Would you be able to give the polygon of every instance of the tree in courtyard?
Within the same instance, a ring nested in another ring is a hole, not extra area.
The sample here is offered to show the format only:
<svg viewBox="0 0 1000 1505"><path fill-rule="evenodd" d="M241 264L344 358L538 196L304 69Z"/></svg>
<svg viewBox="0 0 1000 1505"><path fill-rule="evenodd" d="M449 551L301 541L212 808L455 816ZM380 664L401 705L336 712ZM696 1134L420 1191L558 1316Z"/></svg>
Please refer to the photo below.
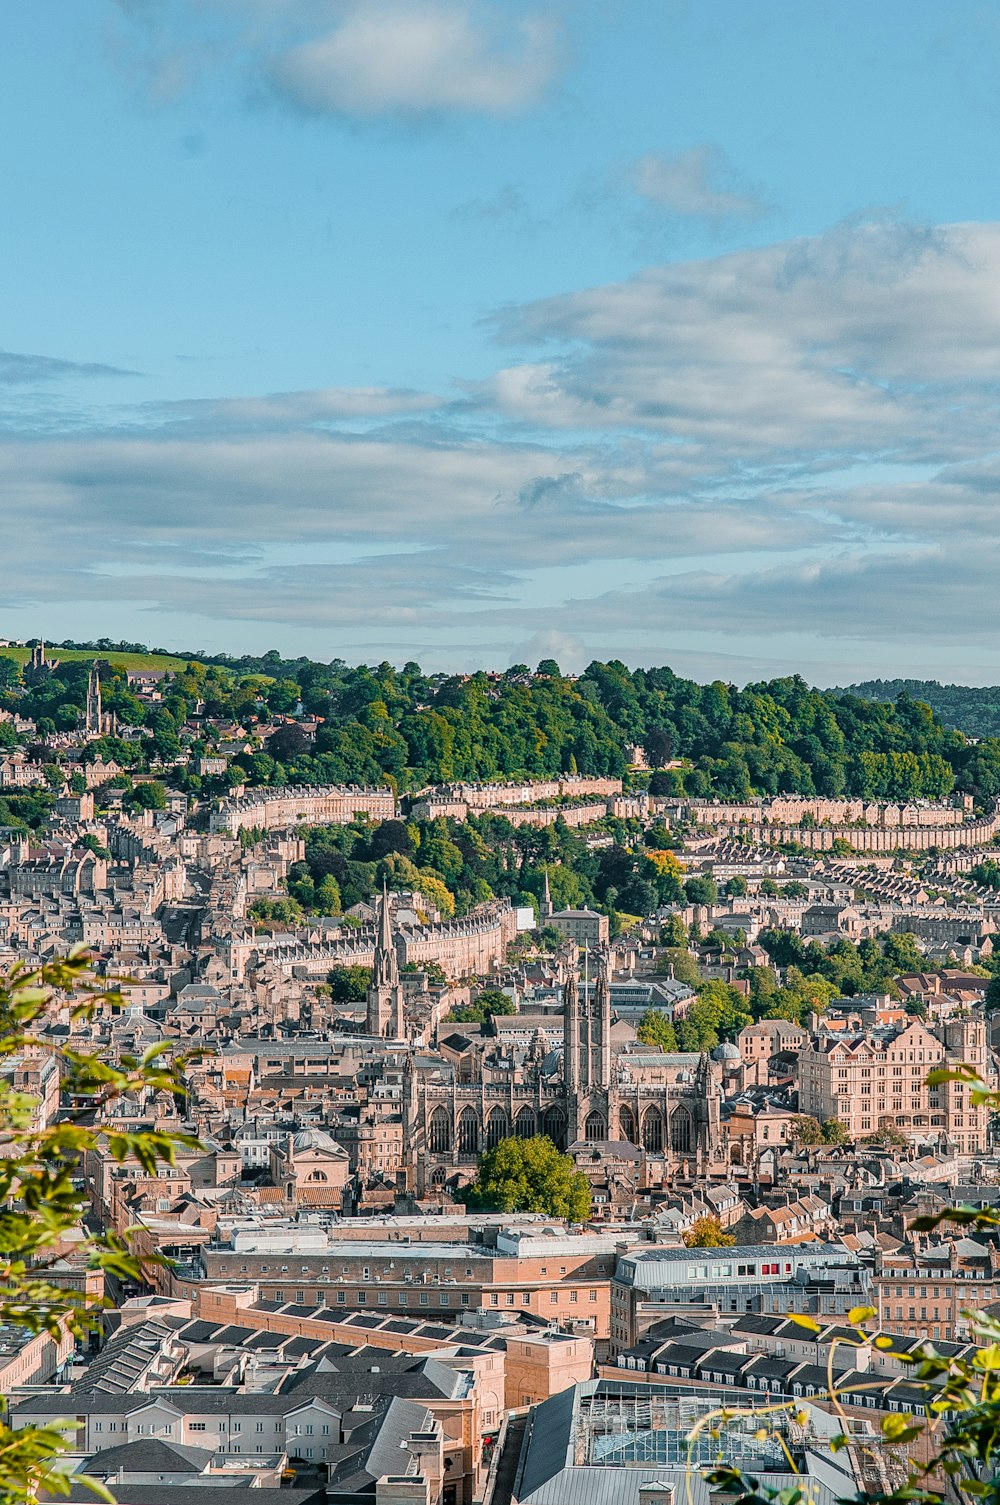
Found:
<svg viewBox="0 0 1000 1505"><path fill-rule="evenodd" d="M730 1247L735 1245L735 1237L725 1232L718 1217L706 1215L695 1220L691 1227L682 1233L682 1241L687 1248L701 1248Z"/></svg>
<svg viewBox="0 0 1000 1505"><path fill-rule="evenodd" d="M467 1204L479 1208L507 1212L534 1212L573 1222L584 1222L590 1213L591 1192L586 1176L576 1169L572 1157L560 1153L546 1135L527 1138L505 1138L480 1159L477 1178L465 1191Z"/></svg>
<svg viewBox="0 0 1000 1505"><path fill-rule="evenodd" d="M64 1099L76 1105L46 1127L39 1127L34 1112L36 1101L15 1089L7 1076L0 1079L0 1323L34 1334L46 1332L58 1343L67 1332L82 1340L100 1326L104 1299L56 1284L47 1277L69 1238L91 1267L126 1281L143 1279L141 1263L115 1233L86 1233L91 1198L83 1174L84 1158L104 1145L117 1163L137 1162L147 1176L156 1176L159 1164L172 1165L179 1146L197 1147L194 1137L155 1130L133 1131L101 1119L105 1109L122 1097L141 1097L146 1091L180 1093L185 1056L161 1041L137 1058L123 1055L116 1066L99 1054L82 1051L47 1031L65 1007L76 1022L90 1017L99 1004L122 1005L121 994L104 991L89 969L87 954L81 950L32 970L18 963L0 979L0 1058L9 1062L28 1053L56 1060ZM75 1434L75 1423L13 1429L0 1421L0 1500L18 1505L69 1493L67 1454ZM101 1484L88 1484L96 1496L109 1501L113 1498Z"/></svg>

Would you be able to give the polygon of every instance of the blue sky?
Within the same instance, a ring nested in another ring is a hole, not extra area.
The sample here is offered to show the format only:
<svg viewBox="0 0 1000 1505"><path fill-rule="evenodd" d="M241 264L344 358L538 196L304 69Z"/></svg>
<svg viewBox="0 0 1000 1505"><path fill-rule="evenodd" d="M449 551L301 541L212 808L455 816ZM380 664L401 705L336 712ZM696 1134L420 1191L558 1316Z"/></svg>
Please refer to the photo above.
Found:
<svg viewBox="0 0 1000 1505"><path fill-rule="evenodd" d="M1000 382L1000 12L978 3L702 0L702 4L522 0L97 0L59 15L23 6L7 17L0 57L3 308L0 396L1 632L125 636L173 648L264 649L464 668L555 654L570 669L610 656L736 681L798 670L819 683L896 673L995 683L1000 675L990 608L998 586L996 405Z"/></svg>

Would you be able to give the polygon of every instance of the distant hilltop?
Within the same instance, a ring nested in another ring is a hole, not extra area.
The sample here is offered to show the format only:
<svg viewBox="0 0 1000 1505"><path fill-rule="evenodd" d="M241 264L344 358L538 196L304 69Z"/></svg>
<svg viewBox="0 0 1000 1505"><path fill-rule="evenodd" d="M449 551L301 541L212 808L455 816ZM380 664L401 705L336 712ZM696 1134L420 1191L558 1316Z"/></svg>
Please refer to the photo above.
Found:
<svg viewBox="0 0 1000 1505"><path fill-rule="evenodd" d="M892 679L868 681L833 690L832 694L847 694L878 702L893 702L901 695L926 703L947 727L959 730L971 737L991 738L1000 736L1000 686L980 687L941 683L934 680Z"/></svg>
<svg viewBox="0 0 1000 1505"><path fill-rule="evenodd" d="M0 709L11 722L5 734L11 743L103 731L89 754L143 772L184 760L213 796L237 787L392 786L399 795L447 786L461 805L463 784L544 782L545 791L511 792L519 826L590 821L579 778L599 779L611 818L636 818L643 796L739 802L788 794L836 800L936 802L967 794L981 810L1000 797L1000 741L993 726L935 703L933 691L986 701L992 692L900 682L833 690L812 689L799 675L746 685L700 684L663 667L631 669L619 661L593 662L580 675L566 676L553 658L491 672L426 674L417 663L349 666L344 660L287 659L273 649L261 655L165 655L101 638L95 644L19 644L0 648Z"/></svg>

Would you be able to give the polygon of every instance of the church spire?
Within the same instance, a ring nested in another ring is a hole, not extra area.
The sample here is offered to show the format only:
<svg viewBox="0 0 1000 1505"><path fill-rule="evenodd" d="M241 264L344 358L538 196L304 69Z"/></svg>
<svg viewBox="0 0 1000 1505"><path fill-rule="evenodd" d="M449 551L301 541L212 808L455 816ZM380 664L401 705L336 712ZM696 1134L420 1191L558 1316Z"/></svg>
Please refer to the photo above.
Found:
<svg viewBox="0 0 1000 1505"><path fill-rule="evenodd" d="M377 936L374 953L373 982L378 985L391 987L397 985L399 980L398 961L393 936L387 885L384 880L383 891L378 904L377 927Z"/></svg>
<svg viewBox="0 0 1000 1505"><path fill-rule="evenodd" d="M373 959L372 979L367 998L367 1030L369 1034L396 1039L402 1038L404 1027L402 993L397 955L393 935L387 886L384 881L382 894L378 904L377 931Z"/></svg>

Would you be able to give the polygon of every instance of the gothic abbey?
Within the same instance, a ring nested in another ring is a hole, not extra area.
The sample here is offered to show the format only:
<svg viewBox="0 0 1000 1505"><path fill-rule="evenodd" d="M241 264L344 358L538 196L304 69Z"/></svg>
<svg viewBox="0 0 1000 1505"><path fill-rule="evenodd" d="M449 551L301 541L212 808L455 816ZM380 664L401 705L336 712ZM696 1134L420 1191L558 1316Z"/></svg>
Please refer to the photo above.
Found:
<svg viewBox="0 0 1000 1505"><path fill-rule="evenodd" d="M648 1158L662 1158L665 1171L686 1169L699 1174L725 1173L726 1154L720 1126L721 1070L705 1055L679 1053L666 1055L642 1049L613 1050L609 951L602 947L594 954L595 977L581 986L577 948L567 948L561 1049L552 1049L541 1029L530 1044L519 1048L490 1037L474 1043L459 1064L442 1054L417 1051L407 1019L386 895L380 903L373 973L367 1004L367 1034L405 1045L402 1110L404 1155L416 1195L421 1196L452 1181L472 1178L478 1156L505 1137L546 1134L562 1151L584 1142L625 1141L642 1148Z"/></svg>

